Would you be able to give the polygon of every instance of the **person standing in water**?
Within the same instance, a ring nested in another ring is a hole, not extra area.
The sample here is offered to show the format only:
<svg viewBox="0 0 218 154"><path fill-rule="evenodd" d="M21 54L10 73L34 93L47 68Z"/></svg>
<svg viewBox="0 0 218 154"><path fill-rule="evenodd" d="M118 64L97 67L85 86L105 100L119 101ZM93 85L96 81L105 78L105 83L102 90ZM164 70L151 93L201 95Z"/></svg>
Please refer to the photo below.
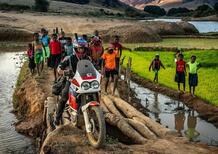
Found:
<svg viewBox="0 0 218 154"><path fill-rule="evenodd" d="M149 72L151 69L151 67L155 74L153 81L154 82L158 83L158 73L161 67L164 69L165 69L165 68L160 59L160 58L159 54L156 54L155 59L153 59L149 67Z"/></svg>

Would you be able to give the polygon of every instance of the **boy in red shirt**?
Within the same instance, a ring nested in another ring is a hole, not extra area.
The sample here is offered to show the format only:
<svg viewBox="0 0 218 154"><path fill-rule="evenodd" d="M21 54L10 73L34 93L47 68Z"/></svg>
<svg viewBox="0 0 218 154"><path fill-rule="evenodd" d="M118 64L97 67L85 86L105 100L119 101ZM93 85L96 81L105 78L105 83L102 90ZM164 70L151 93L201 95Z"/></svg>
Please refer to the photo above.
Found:
<svg viewBox="0 0 218 154"><path fill-rule="evenodd" d="M52 35L52 40L49 44L50 49L51 53L51 58L50 67L54 69L54 73L55 81L57 80L57 74L56 70L58 66L61 61L61 49L62 49L60 41L57 40L57 35L55 34Z"/></svg>
<svg viewBox="0 0 218 154"><path fill-rule="evenodd" d="M114 38L114 42L111 43L113 47L117 52L116 63L116 68L117 72L119 72L120 58L122 55L122 50L125 49L123 50L127 50L131 51L131 49L124 47L120 42L119 36L117 34Z"/></svg>
<svg viewBox="0 0 218 154"><path fill-rule="evenodd" d="M114 79L115 74L117 76L118 73L116 69L116 62L115 60L117 56L117 52L116 51L115 52L113 48L109 47L107 52L102 55L103 62L105 74L106 78L105 91L107 94L107 89L109 82L110 76L113 80ZM116 79L114 80L116 83L117 79ZM113 93L115 90L116 89L113 89ZM117 83L113 84L116 85L116 84ZM116 78L118 77L115 77L115 79Z"/></svg>
<svg viewBox="0 0 218 154"><path fill-rule="evenodd" d="M180 83L183 83L183 89L185 92L185 84L186 68L186 63L183 59L184 55L183 57L183 54L179 54L178 57L178 61L176 63L176 69L175 82L179 83L178 84L178 89L180 92Z"/></svg>

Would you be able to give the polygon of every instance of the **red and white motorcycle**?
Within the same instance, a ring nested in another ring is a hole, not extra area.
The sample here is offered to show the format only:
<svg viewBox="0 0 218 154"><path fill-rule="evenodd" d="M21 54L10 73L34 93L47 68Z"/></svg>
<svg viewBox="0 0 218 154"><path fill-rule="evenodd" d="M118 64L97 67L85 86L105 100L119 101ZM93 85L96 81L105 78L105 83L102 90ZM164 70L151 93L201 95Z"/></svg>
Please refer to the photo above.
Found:
<svg viewBox="0 0 218 154"><path fill-rule="evenodd" d="M78 126L79 120L81 115L82 117L82 114L84 118L85 128L87 133L88 139L91 145L96 148L100 147L105 143L106 135L106 129L104 116L100 106L99 95L101 89L100 86L101 75L95 68L92 63L88 60L80 60L77 65L77 69L75 74L73 78L68 80L71 82L71 83L69 91L69 97L65 110L69 115L71 121L74 126Z"/></svg>

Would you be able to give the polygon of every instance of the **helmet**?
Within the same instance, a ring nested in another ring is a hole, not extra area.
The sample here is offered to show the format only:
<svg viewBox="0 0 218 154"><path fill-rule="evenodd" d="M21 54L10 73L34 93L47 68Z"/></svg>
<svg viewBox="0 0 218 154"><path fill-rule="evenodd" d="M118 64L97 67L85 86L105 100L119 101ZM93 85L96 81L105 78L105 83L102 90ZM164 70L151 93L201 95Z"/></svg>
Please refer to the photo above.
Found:
<svg viewBox="0 0 218 154"><path fill-rule="evenodd" d="M82 38L80 37L79 36L78 40L74 40L73 44L74 48L84 47L88 47L88 42Z"/></svg>

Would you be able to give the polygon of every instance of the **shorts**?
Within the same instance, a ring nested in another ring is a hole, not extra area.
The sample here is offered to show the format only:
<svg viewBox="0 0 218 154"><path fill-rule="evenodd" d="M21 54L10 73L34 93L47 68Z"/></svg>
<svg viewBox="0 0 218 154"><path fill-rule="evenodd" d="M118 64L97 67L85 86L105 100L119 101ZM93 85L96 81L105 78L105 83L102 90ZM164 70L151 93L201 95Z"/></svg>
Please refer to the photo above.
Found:
<svg viewBox="0 0 218 154"><path fill-rule="evenodd" d="M47 45L44 49L43 47L43 57L45 58L49 58L50 56L50 49Z"/></svg>
<svg viewBox="0 0 218 154"><path fill-rule="evenodd" d="M175 78L175 82L180 83L185 83L185 73L183 72L176 72Z"/></svg>
<svg viewBox="0 0 218 154"><path fill-rule="evenodd" d="M113 76L118 74L116 70L116 69L111 70L107 70L106 68L105 73L106 78L110 78L110 75L113 79L115 77Z"/></svg>
<svg viewBox="0 0 218 154"><path fill-rule="evenodd" d="M198 84L198 75L197 74L193 74L189 73L189 85L192 86L197 86Z"/></svg>
<svg viewBox="0 0 218 154"><path fill-rule="evenodd" d="M29 65L28 65L30 69L35 69L36 65L34 59L35 58L29 58Z"/></svg>
<svg viewBox="0 0 218 154"><path fill-rule="evenodd" d="M42 62L43 62L44 58L43 57L43 52L36 52L35 55L35 63L38 64Z"/></svg>
<svg viewBox="0 0 218 154"><path fill-rule="evenodd" d="M55 55L51 55L50 57L50 61L49 66L52 68L57 68L59 64L61 61L61 54L57 54Z"/></svg>
<svg viewBox="0 0 218 154"><path fill-rule="evenodd" d="M153 69L154 74L157 75L158 75L159 70L157 69Z"/></svg>

